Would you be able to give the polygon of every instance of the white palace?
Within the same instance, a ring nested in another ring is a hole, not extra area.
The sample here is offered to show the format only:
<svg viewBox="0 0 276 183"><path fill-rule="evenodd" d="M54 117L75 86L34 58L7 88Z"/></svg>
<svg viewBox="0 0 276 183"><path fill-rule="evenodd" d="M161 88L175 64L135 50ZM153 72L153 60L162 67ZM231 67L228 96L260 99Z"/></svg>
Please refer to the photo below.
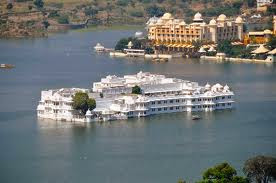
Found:
<svg viewBox="0 0 276 183"><path fill-rule="evenodd" d="M234 107L234 94L228 86L219 84L211 85L207 83L204 87L195 82L174 78L168 78L163 75L152 74L145 72L140 72L133 75L126 75L122 77L114 76L109 76L102 78L100 82L94 82L92 91L74 88L70 89L66 89L42 91L41 95L41 100L37 108L38 118L47 118L55 120L74 121L88 122L97 121L104 121L120 119L126 119L130 117L142 117L157 114L166 113L181 112L212 111L217 110L230 109ZM87 93L95 98L97 106L93 111L87 111L86 116L80 116L80 113L72 108L72 97L76 91L88 92ZM142 90L142 94L131 94L132 87L138 85ZM99 97L101 92L102 97Z"/></svg>

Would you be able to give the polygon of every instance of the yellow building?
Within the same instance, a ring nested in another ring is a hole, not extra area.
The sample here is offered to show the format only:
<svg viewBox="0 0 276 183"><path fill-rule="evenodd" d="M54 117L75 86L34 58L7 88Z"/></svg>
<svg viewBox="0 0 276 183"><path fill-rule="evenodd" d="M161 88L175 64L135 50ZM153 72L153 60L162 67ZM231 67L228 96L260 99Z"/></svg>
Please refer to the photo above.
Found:
<svg viewBox="0 0 276 183"><path fill-rule="evenodd" d="M247 36L246 34L244 38L244 43L245 45L250 44L264 44L268 42L271 37L272 37L273 33L272 31L267 29L267 30L255 32L248 32Z"/></svg>
<svg viewBox="0 0 276 183"><path fill-rule="evenodd" d="M221 40L230 40L241 41L243 38L243 21L241 17L237 17L234 21L229 20L224 14L220 15L217 19L212 19L207 25L204 21L200 13L196 13L193 20L193 23L189 24L185 23L184 19L176 19L169 13L165 13L160 19L155 17L150 19L147 24L148 26L148 38L152 41L154 45L163 45L174 50L178 48L192 47L192 42L200 40L206 43L212 43L214 44Z"/></svg>

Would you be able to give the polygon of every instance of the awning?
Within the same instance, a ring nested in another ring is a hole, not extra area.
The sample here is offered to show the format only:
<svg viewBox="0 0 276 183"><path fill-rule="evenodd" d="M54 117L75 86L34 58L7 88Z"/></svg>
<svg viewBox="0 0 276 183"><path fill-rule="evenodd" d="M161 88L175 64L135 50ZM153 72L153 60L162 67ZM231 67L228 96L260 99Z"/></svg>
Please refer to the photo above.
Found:
<svg viewBox="0 0 276 183"><path fill-rule="evenodd" d="M269 54L274 55L276 54L276 53L276 48L271 51L267 53Z"/></svg>
<svg viewBox="0 0 276 183"><path fill-rule="evenodd" d="M250 53L256 54L260 54L269 52L270 51L266 48L265 48L263 44L261 45L255 50Z"/></svg>

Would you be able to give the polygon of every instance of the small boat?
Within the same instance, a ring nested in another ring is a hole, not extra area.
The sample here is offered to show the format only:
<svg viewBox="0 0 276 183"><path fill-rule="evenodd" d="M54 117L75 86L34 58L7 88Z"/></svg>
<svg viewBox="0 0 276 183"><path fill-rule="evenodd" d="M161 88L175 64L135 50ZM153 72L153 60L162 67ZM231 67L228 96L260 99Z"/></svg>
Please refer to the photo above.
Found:
<svg viewBox="0 0 276 183"><path fill-rule="evenodd" d="M168 58L154 58L153 61L158 62L168 62Z"/></svg>
<svg viewBox="0 0 276 183"><path fill-rule="evenodd" d="M104 52L105 51L105 47L103 46L99 43L98 42L94 48L96 52Z"/></svg>
<svg viewBox="0 0 276 183"><path fill-rule="evenodd" d="M192 115L192 120L198 120L202 118L198 115Z"/></svg>
<svg viewBox="0 0 276 183"><path fill-rule="evenodd" d="M0 68L3 69L11 69L15 67L14 65L10 64L0 64Z"/></svg>

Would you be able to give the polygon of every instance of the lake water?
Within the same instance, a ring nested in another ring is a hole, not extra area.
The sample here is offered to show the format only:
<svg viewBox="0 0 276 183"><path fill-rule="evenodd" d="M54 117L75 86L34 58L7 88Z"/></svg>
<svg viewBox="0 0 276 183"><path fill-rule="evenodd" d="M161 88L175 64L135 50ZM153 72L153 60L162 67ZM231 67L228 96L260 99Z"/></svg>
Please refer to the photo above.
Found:
<svg viewBox="0 0 276 183"><path fill-rule="evenodd" d="M0 182L6 183L15 182L28 183L33 182L48 183L59 182L132 183L176 183L179 177L189 181L199 180L204 169L224 161L231 163L240 173L245 160L253 156L261 154L276 156L276 66L261 64L229 63L202 62L198 60L183 59L173 60L167 63L153 63L149 61L130 59L113 59L106 55L99 55L93 52L92 48L98 41L107 47L114 47L115 43L119 38L133 35L136 30L99 30L88 32L71 32L64 34L55 34L48 38L13 40L0 40L0 63L9 63L17 66L11 70L0 70ZM211 113L201 113L202 119L198 121L192 121L190 115L186 113L166 114L144 118L85 125L79 125L63 122L59 123L47 120L38 121L36 115L36 107L40 97L40 91L44 89L67 87L91 87L92 83L109 74L121 75L134 73L142 70L199 82L201 84L209 83L214 84L218 82L229 85L236 93L236 109L231 111L219 111Z"/></svg>

